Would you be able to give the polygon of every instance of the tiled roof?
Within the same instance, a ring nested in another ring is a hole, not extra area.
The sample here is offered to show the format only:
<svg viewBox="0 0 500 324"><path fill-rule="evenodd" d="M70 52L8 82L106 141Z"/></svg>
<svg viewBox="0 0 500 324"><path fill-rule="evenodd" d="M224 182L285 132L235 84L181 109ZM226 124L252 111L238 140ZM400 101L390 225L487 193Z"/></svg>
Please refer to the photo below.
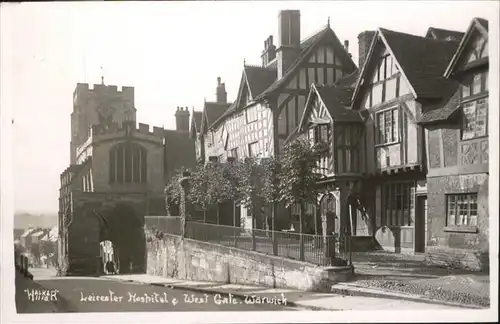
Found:
<svg viewBox="0 0 500 324"><path fill-rule="evenodd" d="M251 66L245 65L244 68L248 83L251 93L254 98L258 96L263 92L276 80L277 76L277 72L276 68L268 68L256 66Z"/></svg>
<svg viewBox="0 0 500 324"><path fill-rule="evenodd" d="M448 64L458 48L459 42L455 41L443 41L392 31L385 29L379 29L387 44L394 55L396 60L400 65L409 82L414 90L417 96L421 98L441 98L443 94L442 89L446 87L448 82L442 76Z"/></svg>
<svg viewBox="0 0 500 324"><path fill-rule="evenodd" d="M352 93L354 89L352 87L336 86L315 86L321 99L325 105L329 113L334 121L345 122L361 122L362 119L358 112L354 110L348 108L351 104Z"/></svg>
<svg viewBox="0 0 500 324"><path fill-rule="evenodd" d="M199 111L193 111L192 113L190 127L190 135L192 138L196 137L196 133L200 132L201 128L201 122L203 114L203 112Z"/></svg>
<svg viewBox="0 0 500 324"><path fill-rule="evenodd" d="M426 36L424 37L429 38L433 38L439 40L445 40L451 37L451 40L458 41L460 41L464 35L464 33L462 32L443 29L440 28L430 27L427 32Z"/></svg>
<svg viewBox="0 0 500 324"><path fill-rule="evenodd" d="M323 38L328 36L332 37L335 44L337 48L344 48L340 42L332 29L328 25L322 29L301 42L301 52L295 62L290 66L281 79L277 80L272 84L259 96L253 99L259 99L273 92L278 89L287 82L289 78L301 64L303 61L316 46ZM341 50L342 51L337 51L338 55L344 56L346 62L350 62L354 70L356 66L352 60L345 51Z"/></svg>
<svg viewBox="0 0 500 324"><path fill-rule="evenodd" d="M438 103L428 108L424 105L423 108L426 109L419 118L418 123L425 124L430 124L447 120L459 111L460 105L460 100L461 100L459 91L457 91L458 87L458 83L450 83L449 88L445 91L446 95L444 99Z"/></svg>
<svg viewBox="0 0 500 324"><path fill-rule="evenodd" d="M258 96L272 84L276 79L277 75L277 71L275 68L246 65L245 64L243 74L244 72L243 85L241 86L245 86L245 82L250 89L251 93L254 98ZM236 101L228 107L225 111L216 121L209 125L209 127L217 124L232 113L237 111L238 106ZM246 76L246 81L244 80Z"/></svg>
<svg viewBox="0 0 500 324"><path fill-rule="evenodd" d="M231 103L225 103L209 102L205 102L205 106L204 111L207 124L208 128L209 127L221 116L222 116L225 111L230 107Z"/></svg>
<svg viewBox="0 0 500 324"><path fill-rule="evenodd" d="M353 73L346 75L341 78L335 82L335 85L340 86L349 86L354 88L355 86L360 73L359 69L356 69Z"/></svg>
<svg viewBox="0 0 500 324"><path fill-rule="evenodd" d="M200 111L194 111L193 114L193 118L196 131L199 131L201 126L201 122L202 116L203 113Z"/></svg>

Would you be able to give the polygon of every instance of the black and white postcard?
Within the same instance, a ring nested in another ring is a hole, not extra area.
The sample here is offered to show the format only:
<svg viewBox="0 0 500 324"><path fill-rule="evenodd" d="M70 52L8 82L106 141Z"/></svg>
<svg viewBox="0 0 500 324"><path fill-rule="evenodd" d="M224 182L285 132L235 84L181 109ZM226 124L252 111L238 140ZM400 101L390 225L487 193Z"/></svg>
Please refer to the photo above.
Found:
<svg viewBox="0 0 500 324"><path fill-rule="evenodd" d="M1 322L135 323L144 321L214 323L343 322L471 322L498 321L498 187L499 3L495 1L224 1L92 2L1 3L1 52Z"/></svg>

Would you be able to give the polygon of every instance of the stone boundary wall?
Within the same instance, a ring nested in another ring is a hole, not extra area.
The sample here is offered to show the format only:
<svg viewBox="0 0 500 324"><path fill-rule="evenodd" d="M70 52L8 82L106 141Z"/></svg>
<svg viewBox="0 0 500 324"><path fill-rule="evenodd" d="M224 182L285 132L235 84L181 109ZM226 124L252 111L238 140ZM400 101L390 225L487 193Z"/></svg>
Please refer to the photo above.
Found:
<svg viewBox="0 0 500 324"><path fill-rule="evenodd" d="M187 280L262 286L277 288L289 288L307 291L323 291L330 292L331 285L335 283L349 281L354 274L353 266L329 267L317 266L307 263L215 244L188 239L173 235L166 234L162 239L147 243L147 274L165 277Z"/></svg>

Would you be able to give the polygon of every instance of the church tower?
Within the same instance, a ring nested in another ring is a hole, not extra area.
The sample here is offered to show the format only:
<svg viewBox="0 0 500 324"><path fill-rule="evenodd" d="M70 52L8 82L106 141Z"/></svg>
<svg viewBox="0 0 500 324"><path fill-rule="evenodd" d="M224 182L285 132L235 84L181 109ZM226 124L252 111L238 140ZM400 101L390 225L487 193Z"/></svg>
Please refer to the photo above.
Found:
<svg viewBox="0 0 500 324"><path fill-rule="evenodd" d="M95 84L93 87L86 83L78 83L74 91L73 98L73 111L71 114L71 131L70 154L70 164L76 164L76 155L77 147L84 143L90 135L90 129L92 125L101 125L106 127L114 123L120 125L125 121L131 121L136 122L136 110L134 100L134 87L123 87L119 90L116 85L104 85L104 77L101 84Z"/></svg>

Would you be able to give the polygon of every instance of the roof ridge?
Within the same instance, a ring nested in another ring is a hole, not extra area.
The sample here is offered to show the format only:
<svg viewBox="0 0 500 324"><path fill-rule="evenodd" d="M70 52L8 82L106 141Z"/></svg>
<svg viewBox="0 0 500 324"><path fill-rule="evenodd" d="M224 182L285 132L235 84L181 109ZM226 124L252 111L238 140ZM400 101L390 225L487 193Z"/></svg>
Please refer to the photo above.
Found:
<svg viewBox="0 0 500 324"><path fill-rule="evenodd" d="M383 33L381 34L390 33L402 36L411 37L424 41L429 42L433 42L439 44L448 44L457 43L457 44L461 41L457 40L446 40L440 39L428 38L423 36L406 33L387 29L383 28L379 28L379 30Z"/></svg>
<svg viewBox="0 0 500 324"><path fill-rule="evenodd" d="M464 33L464 32L452 29L448 29L437 27L430 26L428 29L437 30L444 31L453 32L460 33Z"/></svg>
<svg viewBox="0 0 500 324"><path fill-rule="evenodd" d="M250 67L251 68L256 68L264 70L276 70L276 68L270 67L266 67L259 65L246 64L245 63L244 68Z"/></svg>
<svg viewBox="0 0 500 324"><path fill-rule="evenodd" d="M206 101L205 104L208 104L206 103L211 104L226 105L230 105L233 103L229 102L224 103L222 102L210 101Z"/></svg>
<svg viewBox="0 0 500 324"><path fill-rule="evenodd" d="M310 39L322 32L324 32L329 29L333 31L329 25L324 25L324 26L318 29L302 40L301 41L300 43L301 45Z"/></svg>
<svg viewBox="0 0 500 324"><path fill-rule="evenodd" d="M404 35L415 37L419 38L426 39L425 37L418 35L402 32L389 29L380 27L381 28L377 28L383 33L388 33L386 32L392 33Z"/></svg>

